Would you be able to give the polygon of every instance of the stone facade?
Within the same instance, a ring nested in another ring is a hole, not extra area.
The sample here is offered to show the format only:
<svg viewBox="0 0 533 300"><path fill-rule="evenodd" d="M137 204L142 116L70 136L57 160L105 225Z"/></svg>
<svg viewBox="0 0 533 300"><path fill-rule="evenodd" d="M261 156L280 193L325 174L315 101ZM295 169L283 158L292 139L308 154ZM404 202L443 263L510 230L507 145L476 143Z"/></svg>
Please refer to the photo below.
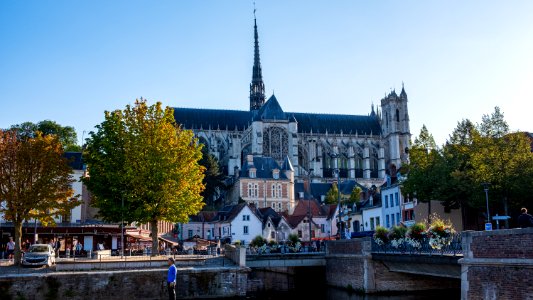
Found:
<svg viewBox="0 0 533 300"><path fill-rule="evenodd" d="M463 233L463 249L464 257L460 262L462 266L461 299L512 299L529 300L533 299L533 287L532 283L533 273L533 228L517 229L476 232L468 231Z"/></svg>

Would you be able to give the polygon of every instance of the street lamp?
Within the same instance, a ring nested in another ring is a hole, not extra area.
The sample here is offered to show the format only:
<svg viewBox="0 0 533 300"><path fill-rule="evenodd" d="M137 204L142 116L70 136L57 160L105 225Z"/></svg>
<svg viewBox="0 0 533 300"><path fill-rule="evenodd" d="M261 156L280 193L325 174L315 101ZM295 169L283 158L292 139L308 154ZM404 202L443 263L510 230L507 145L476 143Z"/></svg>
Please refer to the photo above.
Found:
<svg viewBox="0 0 533 300"><path fill-rule="evenodd" d="M311 199L308 199L308 218L309 236L309 241L311 245L312 237L312 232L311 225L312 217L310 205L311 201ZM308 185L309 189L308 193L310 194L310 192L311 176L314 170L313 168L310 168L308 172L307 171ZM305 184L304 182L304 186L305 188Z"/></svg>
<svg viewBox="0 0 533 300"><path fill-rule="evenodd" d="M337 180L338 198L338 211L339 209L338 216L338 229L339 239L343 238L341 233L342 229L341 217L342 213L341 208L340 185L340 171L338 165L339 154L335 153L330 154L332 155L331 156L334 160L334 172L336 175Z"/></svg>
<svg viewBox="0 0 533 300"><path fill-rule="evenodd" d="M487 224L491 224L490 221L489 203L488 200L488 192L490 183L484 182L482 184L484 188L486 199L486 204L487 214L486 212L487 217L486 226L486 230L490 230L491 229L487 229ZM492 227L491 225L490 227Z"/></svg>

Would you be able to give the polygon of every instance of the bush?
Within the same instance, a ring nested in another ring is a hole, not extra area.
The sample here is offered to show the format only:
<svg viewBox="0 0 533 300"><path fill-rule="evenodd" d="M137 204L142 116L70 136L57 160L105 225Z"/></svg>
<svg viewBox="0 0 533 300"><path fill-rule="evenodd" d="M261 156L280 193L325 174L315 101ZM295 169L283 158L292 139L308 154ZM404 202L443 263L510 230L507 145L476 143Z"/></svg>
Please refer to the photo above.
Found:
<svg viewBox="0 0 533 300"><path fill-rule="evenodd" d="M387 228L381 226L377 226L375 230L374 237L373 235L374 240L378 245L382 245L387 243L388 241L388 234L389 232Z"/></svg>
<svg viewBox="0 0 533 300"><path fill-rule="evenodd" d="M288 239L288 240L293 246L300 242L300 240L297 234L289 234Z"/></svg>
<svg viewBox="0 0 533 300"><path fill-rule="evenodd" d="M408 229L405 227L401 226L395 226L389 231L388 238L390 240L398 240L403 239L407 236L406 235Z"/></svg>
<svg viewBox="0 0 533 300"><path fill-rule="evenodd" d="M279 244L274 240L272 240L268 242L268 246L273 247L277 246Z"/></svg>
<svg viewBox="0 0 533 300"><path fill-rule="evenodd" d="M266 244L267 242L262 236L258 235L251 241L250 246L255 247L260 247Z"/></svg>
<svg viewBox="0 0 533 300"><path fill-rule="evenodd" d="M236 247L240 247L241 245L241 241L239 240L235 240L237 241L233 241L235 242L233 243Z"/></svg>
<svg viewBox="0 0 533 300"><path fill-rule="evenodd" d="M415 248L419 248L422 246L422 242L426 235L426 227L425 223L423 223L419 222L410 227L408 231L407 230L406 238L407 242L413 247Z"/></svg>

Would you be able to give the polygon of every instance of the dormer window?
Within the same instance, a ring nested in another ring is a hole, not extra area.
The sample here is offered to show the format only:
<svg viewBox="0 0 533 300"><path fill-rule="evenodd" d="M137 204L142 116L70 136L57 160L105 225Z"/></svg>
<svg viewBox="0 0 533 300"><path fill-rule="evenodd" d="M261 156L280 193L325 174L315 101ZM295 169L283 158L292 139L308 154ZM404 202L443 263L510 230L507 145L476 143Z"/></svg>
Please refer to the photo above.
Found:
<svg viewBox="0 0 533 300"><path fill-rule="evenodd" d="M274 169L273 172L273 178L275 179L279 179L280 172L279 169Z"/></svg>
<svg viewBox="0 0 533 300"><path fill-rule="evenodd" d="M249 177L252 178L256 178L256 170L255 168L251 168L250 170L249 168Z"/></svg>

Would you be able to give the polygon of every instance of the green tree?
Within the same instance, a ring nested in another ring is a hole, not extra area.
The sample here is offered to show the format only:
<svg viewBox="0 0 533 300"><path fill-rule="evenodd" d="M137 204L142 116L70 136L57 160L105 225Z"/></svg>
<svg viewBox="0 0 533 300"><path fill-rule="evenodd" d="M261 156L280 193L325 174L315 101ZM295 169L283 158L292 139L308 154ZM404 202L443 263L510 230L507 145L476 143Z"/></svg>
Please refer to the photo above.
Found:
<svg viewBox="0 0 533 300"><path fill-rule="evenodd" d="M441 153L437 147L433 137L424 125L409 152L410 163L405 166L407 173L407 179L403 182L404 193L415 196L420 201L428 203L428 219L431 211L431 200L436 200L440 198L436 188L440 183L442 172L443 161Z"/></svg>
<svg viewBox="0 0 533 300"><path fill-rule="evenodd" d="M51 134L43 136L40 132L31 137L21 137L16 130L0 130L0 198L4 202L0 207L0 212L5 213L5 219L13 222L15 231L15 264L20 264L21 258L21 247L22 225L25 220L38 219L44 224L54 223L53 216L65 214L80 203L76 198L72 198L73 192L71 185L74 181L70 175L72 170L63 156L63 148L58 138Z"/></svg>
<svg viewBox="0 0 533 300"><path fill-rule="evenodd" d="M80 152L81 148L77 143L77 135L74 127L68 126L62 126L54 121L49 120L45 120L37 123L27 122L11 126L11 129L17 130L20 137L35 137L38 131L44 135L48 135L52 134L57 136L63 147L65 151L69 151Z"/></svg>
<svg viewBox="0 0 533 300"><path fill-rule="evenodd" d="M508 126L500 110L497 106L491 115L483 115L482 122L478 127L481 135L475 139L475 151L472 155L472 165L471 176L477 179L478 191L477 195L481 195L481 183L485 182L490 184L490 199L493 205L500 204L503 208L503 214L509 215L509 204L515 208L521 204L526 203L533 191L531 184L531 179L533 175L533 154L531 153L530 142L524 134L520 133L509 133ZM479 196L477 205L482 206L484 198ZM494 199L498 199L497 203L494 203Z"/></svg>
<svg viewBox="0 0 533 300"><path fill-rule="evenodd" d="M333 183L330 189L327 193L325 199L325 203L328 204L337 204L338 202L338 191L337 184L335 183Z"/></svg>
<svg viewBox="0 0 533 300"><path fill-rule="evenodd" d="M209 153L207 148L205 145L202 148L202 157L198 163L205 168L205 175L203 179L203 183L206 189L202 193L205 203L212 208L214 205L214 198L221 190L225 188L224 179L226 178L220 170L219 163L215 156Z"/></svg>
<svg viewBox="0 0 533 300"><path fill-rule="evenodd" d="M127 105L125 109L105 113L105 119L97 128L97 132L91 132L84 157L88 167L90 177L83 179L94 196L94 205L99 209L99 214L105 221L119 222L123 214L125 221L143 224L150 223L153 249L158 249L158 221L187 222L189 215L196 214L203 206L201 194L205 186L202 184L204 168L197 163L201 158L201 145L194 137L192 131L182 129L176 124L170 107L163 109L160 102L149 107L145 100L137 101L134 106ZM156 255L156 251L152 251L152 255Z"/></svg>
<svg viewBox="0 0 533 300"><path fill-rule="evenodd" d="M355 185L354 188L353 188L349 198L349 202L354 203L360 201L361 197L362 189L357 185Z"/></svg>

